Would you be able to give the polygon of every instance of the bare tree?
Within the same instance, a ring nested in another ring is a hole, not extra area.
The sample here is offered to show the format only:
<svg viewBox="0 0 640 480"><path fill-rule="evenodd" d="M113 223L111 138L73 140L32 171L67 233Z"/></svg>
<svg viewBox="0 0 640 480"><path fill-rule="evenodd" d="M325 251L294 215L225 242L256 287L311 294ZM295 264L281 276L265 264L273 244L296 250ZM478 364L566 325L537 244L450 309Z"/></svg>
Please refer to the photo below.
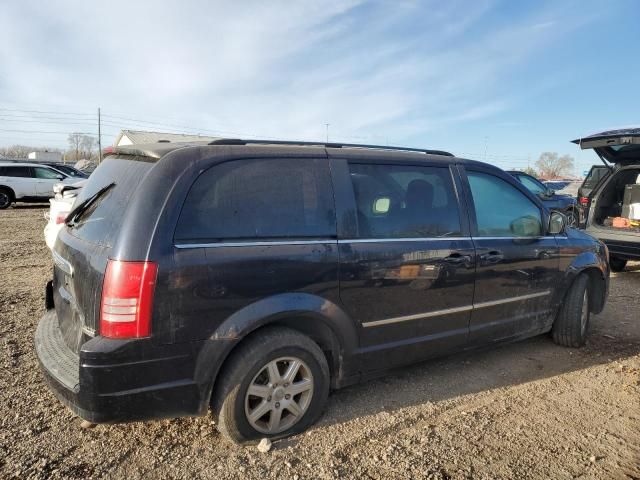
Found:
<svg viewBox="0 0 640 480"><path fill-rule="evenodd" d="M78 133L71 133L68 137L69 149L68 158L73 160L90 159L96 146L96 139L91 136Z"/></svg>
<svg viewBox="0 0 640 480"><path fill-rule="evenodd" d="M82 148L83 158L90 159L92 156L95 149L97 145L97 141L94 137L85 135L82 139L81 148Z"/></svg>
<svg viewBox="0 0 640 480"><path fill-rule="evenodd" d="M14 145L7 147L0 147L0 155L4 156L8 158L27 158L29 153L36 151L43 151L58 152L61 150L47 147L35 147L23 145Z"/></svg>
<svg viewBox="0 0 640 480"><path fill-rule="evenodd" d="M568 155L558 156L557 152L543 152L536 162L536 166L540 172L541 176L549 178L559 177L572 171L574 167L574 158Z"/></svg>

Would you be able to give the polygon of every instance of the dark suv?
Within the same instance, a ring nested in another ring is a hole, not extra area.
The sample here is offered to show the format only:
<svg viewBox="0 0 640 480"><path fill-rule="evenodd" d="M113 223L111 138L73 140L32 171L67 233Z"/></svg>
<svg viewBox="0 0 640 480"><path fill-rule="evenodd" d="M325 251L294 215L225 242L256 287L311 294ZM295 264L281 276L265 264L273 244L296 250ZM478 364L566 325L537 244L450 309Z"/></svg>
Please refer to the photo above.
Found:
<svg viewBox="0 0 640 480"><path fill-rule="evenodd" d="M577 348L585 342L590 313L602 311L608 290L609 270L605 245L582 232L564 227L564 215L549 212L538 199L506 172L483 163L455 158L447 152L347 145L218 140L210 144L164 144L117 147L94 172L79 195L54 248L54 275L46 290L47 311L37 327L35 345L47 382L62 402L89 422L116 422L206 414L211 405L220 430L237 443L264 437L281 437L303 431L319 417L330 389L340 388L397 367L455 351L552 332L555 342Z"/></svg>
<svg viewBox="0 0 640 480"><path fill-rule="evenodd" d="M560 195L534 177L526 173L519 171L508 171L513 176L534 194L538 196L544 205L549 209L553 211L558 211L566 215L568 226L577 227L579 219L579 214L577 208L577 199L568 195Z"/></svg>

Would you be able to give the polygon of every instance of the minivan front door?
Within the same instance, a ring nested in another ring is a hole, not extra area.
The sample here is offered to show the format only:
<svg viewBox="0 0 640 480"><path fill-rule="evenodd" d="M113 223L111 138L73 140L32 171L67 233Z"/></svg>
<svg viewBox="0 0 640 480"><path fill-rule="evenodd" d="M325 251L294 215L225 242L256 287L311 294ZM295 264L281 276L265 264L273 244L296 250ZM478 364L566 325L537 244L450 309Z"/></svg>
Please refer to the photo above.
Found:
<svg viewBox="0 0 640 480"><path fill-rule="evenodd" d="M464 209L458 197L459 183L447 164L385 164L383 158L377 162L369 159L361 160L334 159L332 163L339 223L340 297L344 308L360 327L361 367L362 371L372 371L419 360L463 346L467 339L474 284L474 252Z"/></svg>
<svg viewBox="0 0 640 480"><path fill-rule="evenodd" d="M545 235L545 217L539 206L514 182L493 173L467 168L466 173L470 190L469 201L472 206L471 225L476 253L476 279L470 327L470 343L477 344L531 335L546 330L553 318L552 300L554 290L561 280L558 246L554 237Z"/></svg>

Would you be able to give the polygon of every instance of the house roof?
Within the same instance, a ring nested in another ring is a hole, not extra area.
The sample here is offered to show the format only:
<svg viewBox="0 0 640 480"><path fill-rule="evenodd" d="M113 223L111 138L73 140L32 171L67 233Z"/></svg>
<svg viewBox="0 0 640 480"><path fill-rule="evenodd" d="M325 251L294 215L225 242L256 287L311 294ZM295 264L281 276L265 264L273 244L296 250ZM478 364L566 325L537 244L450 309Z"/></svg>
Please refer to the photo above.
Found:
<svg viewBox="0 0 640 480"><path fill-rule="evenodd" d="M217 137L186 134L168 133L148 131L130 130L122 130L114 142L114 146L131 145L143 144L164 143L188 142L207 141L213 141Z"/></svg>

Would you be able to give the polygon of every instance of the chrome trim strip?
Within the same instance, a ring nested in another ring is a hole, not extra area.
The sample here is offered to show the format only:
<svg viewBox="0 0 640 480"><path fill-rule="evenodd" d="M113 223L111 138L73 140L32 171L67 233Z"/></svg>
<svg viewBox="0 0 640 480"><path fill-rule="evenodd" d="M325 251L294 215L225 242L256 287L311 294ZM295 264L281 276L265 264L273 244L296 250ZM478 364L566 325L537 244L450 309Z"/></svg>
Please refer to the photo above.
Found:
<svg viewBox="0 0 640 480"><path fill-rule="evenodd" d="M478 240L527 240L554 239L555 237L544 236L546 237L421 237L399 238L365 238L348 239L302 240L280 241L262 241L240 242L219 242L184 244L174 244L177 249L201 248L239 247L246 246L276 246L299 245L308 245L334 243L342 244L363 243L406 242L445 241Z"/></svg>
<svg viewBox="0 0 640 480"><path fill-rule="evenodd" d="M414 237L416 238L411 237L409 238L376 238L354 239L339 239L338 242L340 244L363 243L371 243L394 242L409 242L432 241L445 241L450 240L454 241L465 240L471 240L471 237Z"/></svg>
<svg viewBox="0 0 640 480"><path fill-rule="evenodd" d="M374 321L368 322L362 324L365 328L389 324L407 321L422 319L442 315L457 313L472 310L474 305L466 305L468 306L457 307L418 314Z"/></svg>
<svg viewBox="0 0 640 480"><path fill-rule="evenodd" d="M474 237L470 237L474 240L543 240L554 239L557 237L551 236L526 237L519 236L521 237L516 236L494 237L480 237L476 236Z"/></svg>
<svg viewBox="0 0 640 480"><path fill-rule="evenodd" d="M476 304L474 302L474 308L484 308L503 304L526 300L549 295L552 292L549 290L540 292L504 299L483 302Z"/></svg>
<svg viewBox="0 0 640 480"><path fill-rule="evenodd" d="M71 277L73 277L73 268L71 264L56 252L52 250L53 259L54 263L65 273Z"/></svg>
<svg viewBox="0 0 640 480"><path fill-rule="evenodd" d="M269 241L247 242L216 242L208 243L186 244L175 244L175 247L179 249L208 248L237 247L258 246L279 246L302 245L316 245L333 243L333 244L337 243L337 239L327 239L325 240L316 240L282 241Z"/></svg>
<svg viewBox="0 0 640 480"><path fill-rule="evenodd" d="M443 315L463 312L473 310L477 308L484 308L519 301L531 299L544 296L551 294L550 290L546 291L498 300L483 302L475 304L445 309L424 313L373 321L363 323L362 326L366 328L408 321L423 319Z"/></svg>

